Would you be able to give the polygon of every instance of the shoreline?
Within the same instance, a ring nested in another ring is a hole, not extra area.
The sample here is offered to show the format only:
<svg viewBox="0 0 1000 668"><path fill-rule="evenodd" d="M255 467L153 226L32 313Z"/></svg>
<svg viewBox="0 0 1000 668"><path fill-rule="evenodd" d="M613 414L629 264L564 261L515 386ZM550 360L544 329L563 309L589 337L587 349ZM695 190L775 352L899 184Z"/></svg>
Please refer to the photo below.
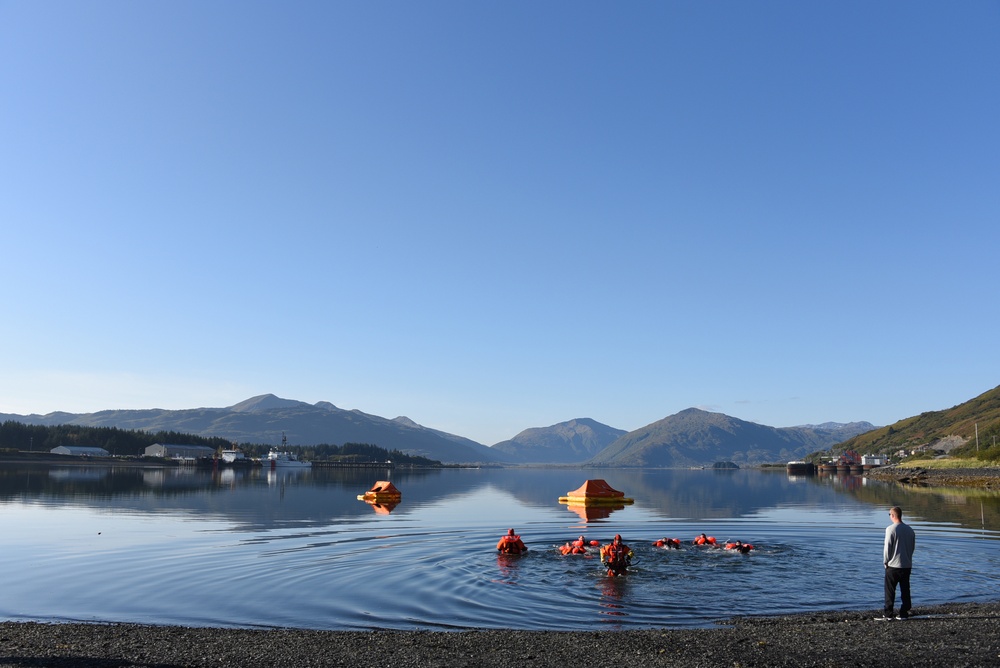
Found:
<svg viewBox="0 0 1000 668"><path fill-rule="evenodd" d="M874 479L895 482L901 484L913 484L927 486L945 486L970 487L988 489L1000 489L1000 467L962 468L950 468L886 466L866 471L863 476Z"/></svg>
<svg viewBox="0 0 1000 668"><path fill-rule="evenodd" d="M0 668L34 666L79 666L91 668L238 666L245 668L272 666L389 666L393 668L483 666L562 666L588 662L616 662L638 667L671 665L698 666L992 666L1000 662L1000 601L984 603L956 603L914 608L914 620L875 622L878 611L830 611L771 617L740 617L722 621L719 628L561 631L472 630L451 631L323 631L292 629L227 629L104 623L3 622L0 626Z"/></svg>

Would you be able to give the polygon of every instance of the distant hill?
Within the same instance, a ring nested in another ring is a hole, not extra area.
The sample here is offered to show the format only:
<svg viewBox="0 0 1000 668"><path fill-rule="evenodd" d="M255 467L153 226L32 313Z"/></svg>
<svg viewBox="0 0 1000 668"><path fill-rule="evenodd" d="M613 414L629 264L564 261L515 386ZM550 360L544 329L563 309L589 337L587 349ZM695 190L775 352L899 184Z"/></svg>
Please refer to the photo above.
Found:
<svg viewBox="0 0 1000 668"><path fill-rule="evenodd" d="M982 448L991 447L994 435L1000 442L1000 385L968 401L945 410L926 412L851 438L838 445L836 450L853 449L863 454L890 454L902 449L912 450L925 446L949 450L957 446L974 452L977 424Z"/></svg>
<svg viewBox="0 0 1000 668"><path fill-rule="evenodd" d="M422 426L405 416L390 419L354 410L344 410L325 400L312 404L265 394L222 408L111 410L80 414L62 412L28 416L0 414L0 419L47 426L65 424L157 432L176 432L205 437L219 437L231 442L278 445L285 434L290 445L365 443L450 464L590 464L612 466L708 466L720 461L731 461L741 465L789 461L827 448L875 428L866 421L846 424L831 423L785 428L774 428L743 421L722 414L690 409L628 433L588 418L579 418L547 427L529 428L491 448L463 437Z"/></svg>
<svg viewBox="0 0 1000 668"><path fill-rule="evenodd" d="M775 428L744 421L722 414L691 408L623 435L591 459L589 463L596 465L648 467L707 466L719 461L732 461L740 466L789 461L828 447L873 426L865 422L842 425L831 423L817 427Z"/></svg>
<svg viewBox="0 0 1000 668"><path fill-rule="evenodd" d="M526 463L567 464L584 462L595 455L626 432L603 424L588 418L578 418L548 427L529 428L521 432L511 439L493 445L492 449L505 454L511 462Z"/></svg>
<svg viewBox="0 0 1000 668"><path fill-rule="evenodd" d="M208 437L221 437L234 442L278 445L285 434L290 445L364 443L448 463L496 463L501 457L500 453L472 440L424 427L406 418L391 420L354 410L343 410L328 402L320 402L314 405L265 394L225 408L202 408L178 410L151 409L139 410L109 410L86 414L56 413L45 415L0 415L0 420L13 420L27 424L48 425L69 424L149 431L173 431Z"/></svg>

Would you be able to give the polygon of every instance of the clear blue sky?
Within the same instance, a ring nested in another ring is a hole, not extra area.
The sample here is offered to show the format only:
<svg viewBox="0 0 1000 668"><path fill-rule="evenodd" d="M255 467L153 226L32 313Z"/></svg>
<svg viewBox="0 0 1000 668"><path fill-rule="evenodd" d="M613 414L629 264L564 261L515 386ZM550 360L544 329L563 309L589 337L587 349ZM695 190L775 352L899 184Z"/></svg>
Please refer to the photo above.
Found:
<svg viewBox="0 0 1000 668"><path fill-rule="evenodd" d="M397 417L492 444L528 428L585 416L628 431L693 406L772 426L864 420L882 424L960 403L1000 384L1000 5L996 2L445 2L64 2L0 0L0 295L0 413L226 406L263 393Z"/></svg>

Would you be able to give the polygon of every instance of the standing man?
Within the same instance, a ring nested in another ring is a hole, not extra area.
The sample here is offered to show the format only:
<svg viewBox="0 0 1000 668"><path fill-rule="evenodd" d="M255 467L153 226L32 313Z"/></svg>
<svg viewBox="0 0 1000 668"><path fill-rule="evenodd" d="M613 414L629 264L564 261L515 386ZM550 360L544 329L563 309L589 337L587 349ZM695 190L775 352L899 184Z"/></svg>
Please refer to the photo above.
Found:
<svg viewBox="0 0 1000 668"><path fill-rule="evenodd" d="M883 560L885 568L884 591L884 613L882 619L892 619L897 583L900 589L901 603L897 620L904 620L908 618L911 607L910 586L910 577L912 566L912 557L915 546L915 533L910 526L902 522L902 509L896 505L889 512L892 523L885 529Z"/></svg>

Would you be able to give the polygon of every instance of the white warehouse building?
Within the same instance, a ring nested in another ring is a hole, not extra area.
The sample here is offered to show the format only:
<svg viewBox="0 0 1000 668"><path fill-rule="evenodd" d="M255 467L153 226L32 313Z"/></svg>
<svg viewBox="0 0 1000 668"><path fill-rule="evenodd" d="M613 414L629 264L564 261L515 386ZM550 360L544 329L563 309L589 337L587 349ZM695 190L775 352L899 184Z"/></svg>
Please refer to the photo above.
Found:
<svg viewBox="0 0 1000 668"><path fill-rule="evenodd" d="M106 450L100 447L84 446L65 446L61 445L51 449L50 452L54 454L74 456L94 456L107 457L111 454Z"/></svg>
<svg viewBox="0 0 1000 668"><path fill-rule="evenodd" d="M216 449L208 446L189 445L163 444L156 443L145 448L144 454L149 457L172 458L179 458L183 459L194 458L210 458L214 456Z"/></svg>

